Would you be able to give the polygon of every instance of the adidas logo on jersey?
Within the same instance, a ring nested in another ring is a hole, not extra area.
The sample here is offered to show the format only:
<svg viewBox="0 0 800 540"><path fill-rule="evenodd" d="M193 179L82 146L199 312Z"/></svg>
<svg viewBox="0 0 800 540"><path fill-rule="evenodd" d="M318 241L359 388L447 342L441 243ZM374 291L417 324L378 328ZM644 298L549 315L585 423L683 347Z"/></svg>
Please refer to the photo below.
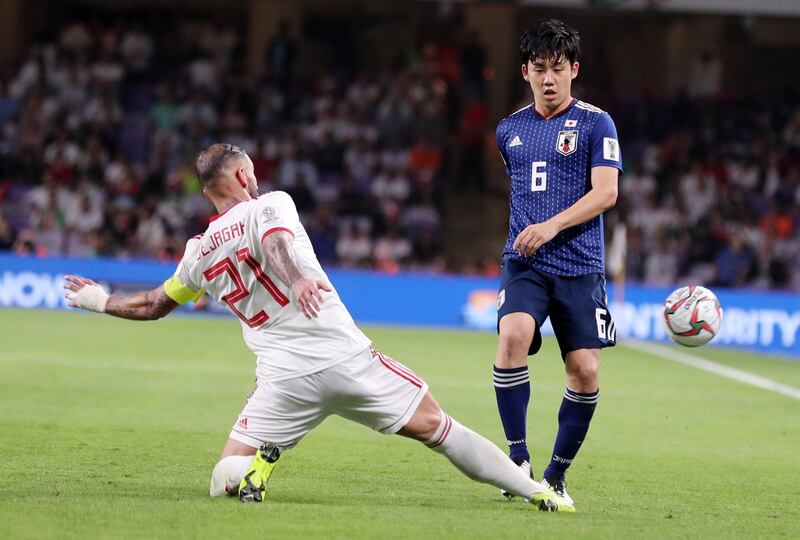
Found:
<svg viewBox="0 0 800 540"><path fill-rule="evenodd" d="M514 138L509 145L509 147L513 147L522 145L523 144L519 137L520 136L515 136Z"/></svg>

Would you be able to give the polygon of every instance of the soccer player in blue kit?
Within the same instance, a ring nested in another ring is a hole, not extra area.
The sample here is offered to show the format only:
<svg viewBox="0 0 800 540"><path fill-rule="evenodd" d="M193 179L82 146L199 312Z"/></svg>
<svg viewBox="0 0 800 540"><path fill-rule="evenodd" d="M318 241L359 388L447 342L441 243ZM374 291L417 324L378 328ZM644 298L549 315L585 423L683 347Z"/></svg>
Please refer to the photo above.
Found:
<svg viewBox="0 0 800 540"><path fill-rule="evenodd" d="M580 44L577 31L558 20L546 20L528 29L520 37L521 74L533 92L534 102L501 121L496 130L497 143L511 181L509 235L503 251L503 268L497 304L499 341L493 372L497 402L512 460L533 477L526 440L526 417L530 391L527 357L536 353L541 345L540 327L549 315L566 370L566 389L558 416L559 427L549 465L543 473L543 484L567 499L565 474L586 436L599 397L598 372L601 348L614 346L616 333L606 302L602 213L615 205L621 157L615 125L607 113L571 96L571 81L578 76Z"/></svg>

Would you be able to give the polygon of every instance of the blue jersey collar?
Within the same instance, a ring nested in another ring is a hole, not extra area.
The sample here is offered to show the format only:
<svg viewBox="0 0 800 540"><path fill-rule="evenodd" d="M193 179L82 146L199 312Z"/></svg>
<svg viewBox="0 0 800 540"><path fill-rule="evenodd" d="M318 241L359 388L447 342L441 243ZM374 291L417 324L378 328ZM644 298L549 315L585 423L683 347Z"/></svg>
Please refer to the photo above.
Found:
<svg viewBox="0 0 800 540"><path fill-rule="evenodd" d="M535 102L531 104L531 109L536 119L541 120L547 121L552 120L559 117L563 115L572 109L578 101L577 98L572 98L570 105L562 111L553 116L546 118L536 111L535 106Z"/></svg>

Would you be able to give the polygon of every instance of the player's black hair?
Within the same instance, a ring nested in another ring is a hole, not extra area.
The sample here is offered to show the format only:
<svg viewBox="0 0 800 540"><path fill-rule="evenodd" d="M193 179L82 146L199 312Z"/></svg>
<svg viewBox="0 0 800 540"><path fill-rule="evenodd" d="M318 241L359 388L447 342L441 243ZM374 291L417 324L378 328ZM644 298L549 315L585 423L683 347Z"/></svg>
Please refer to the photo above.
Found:
<svg viewBox="0 0 800 540"><path fill-rule="evenodd" d="M229 159L235 157L246 156L246 152L238 146L224 143L218 143L210 146L200 153L196 161L195 167L201 186L205 187L209 185L220 176Z"/></svg>
<svg viewBox="0 0 800 540"><path fill-rule="evenodd" d="M580 38L577 30L556 19L550 19L539 22L521 34L519 44L520 59L523 64L527 64L529 60L534 61L539 60L559 62L565 59L574 64L578 59L580 52Z"/></svg>

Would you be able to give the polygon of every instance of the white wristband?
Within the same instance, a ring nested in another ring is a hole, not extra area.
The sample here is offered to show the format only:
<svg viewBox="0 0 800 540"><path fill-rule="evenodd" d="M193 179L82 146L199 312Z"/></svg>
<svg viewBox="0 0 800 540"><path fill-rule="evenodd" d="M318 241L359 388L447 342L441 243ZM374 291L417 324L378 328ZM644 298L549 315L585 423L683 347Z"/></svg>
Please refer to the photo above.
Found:
<svg viewBox="0 0 800 540"><path fill-rule="evenodd" d="M87 285L76 291L68 294L67 298L82 308L88 310L101 313L105 311L109 296L99 285Z"/></svg>

